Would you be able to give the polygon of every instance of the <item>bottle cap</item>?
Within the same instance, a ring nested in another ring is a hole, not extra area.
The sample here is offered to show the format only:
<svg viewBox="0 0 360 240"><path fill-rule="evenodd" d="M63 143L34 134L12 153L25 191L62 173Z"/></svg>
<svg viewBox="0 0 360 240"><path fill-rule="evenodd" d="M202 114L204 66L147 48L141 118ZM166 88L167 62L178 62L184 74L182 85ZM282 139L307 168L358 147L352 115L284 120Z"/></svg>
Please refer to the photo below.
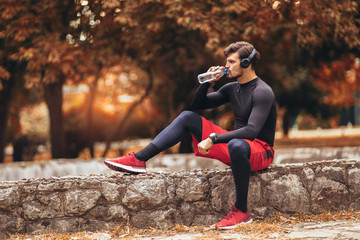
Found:
<svg viewBox="0 0 360 240"><path fill-rule="evenodd" d="M226 68L225 67L224 73L227 74L228 73L228 69Z"/></svg>

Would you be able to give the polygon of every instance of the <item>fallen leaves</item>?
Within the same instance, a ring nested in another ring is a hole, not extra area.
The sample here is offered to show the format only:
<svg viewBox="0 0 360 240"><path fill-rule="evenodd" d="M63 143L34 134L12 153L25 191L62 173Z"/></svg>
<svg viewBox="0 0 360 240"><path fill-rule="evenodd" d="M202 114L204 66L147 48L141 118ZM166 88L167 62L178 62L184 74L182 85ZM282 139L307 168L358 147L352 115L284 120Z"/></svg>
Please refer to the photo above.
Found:
<svg viewBox="0 0 360 240"><path fill-rule="evenodd" d="M356 222L360 221L360 211L343 211L334 212L326 211L320 214L300 214L302 213L288 214L276 213L271 217L263 219L255 219L254 223L241 225L232 230L222 231L215 229L214 225L210 226L188 226L177 224L173 227L165 229L147 228L149 229L138 229L131 226L128 219L119 224L115 229L96 232L80 232L72 234L48 233L33 235L14 235L10 236L9 240L56 240L61 239L70 240L83 239L81 240L94 239L100 235L104 238L117 239L141 239L145 238L150 239L179 239L183 238L192 239L222 239L225 235L228 237L242 236L246 239L256 239L279 238L289 233L294 225L304 223L313 223L333 221L349 221Z"/></svg>

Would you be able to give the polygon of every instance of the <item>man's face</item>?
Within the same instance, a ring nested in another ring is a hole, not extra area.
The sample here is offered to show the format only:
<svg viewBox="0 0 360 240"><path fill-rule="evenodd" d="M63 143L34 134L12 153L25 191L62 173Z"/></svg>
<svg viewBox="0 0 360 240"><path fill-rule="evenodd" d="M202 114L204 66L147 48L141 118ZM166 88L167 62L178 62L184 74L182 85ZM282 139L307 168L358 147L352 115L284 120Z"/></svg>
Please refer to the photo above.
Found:
<svg viewBox="0 0 360 240"><path fill-rule="evenodd" d="M226 60L226 64L225 66L228 70L227 78L234 79L236 79L242 76L243 74L243 70L240 66L240 60L239 56L237 52L233 53L230 53L227 58Z"/></svg>

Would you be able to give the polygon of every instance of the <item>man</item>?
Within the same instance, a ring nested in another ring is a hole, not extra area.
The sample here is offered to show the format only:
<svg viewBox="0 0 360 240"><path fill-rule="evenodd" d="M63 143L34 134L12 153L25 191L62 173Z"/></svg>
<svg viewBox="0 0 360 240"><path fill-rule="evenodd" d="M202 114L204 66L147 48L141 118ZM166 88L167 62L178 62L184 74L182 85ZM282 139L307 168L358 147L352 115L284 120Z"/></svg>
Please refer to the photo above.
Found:
<svg viewBox="0 0 360 240"><path fill-rule="evenodd" d="M211 83L220 79L219 74L213 81L200 85L193 99L191 110L214 108L229 102L232 104L235 120L234 130L229 132L224 130L192 111L184 111L147 146L138 152L115 159L110 159L103 161L110 169L135 173L146 173L146 161L161 152L179 142L187 131L193 135L195 155L218 159L231 167L236 189L236 202L226 217L215 226L219 229L231 229L242 223L249 223L253 220L247 207L247 201L250 172L267 168L273 160L274 152L273 148L276 122L276 103L273 91L267 84L256 75L255 68L260 58L259 54L252 45L246 42L237 42L231 44L225 49L227 77L236 81L228 83L215 92L207 93ZM209 68L209 72L225 68L218 66Z"/></svg>

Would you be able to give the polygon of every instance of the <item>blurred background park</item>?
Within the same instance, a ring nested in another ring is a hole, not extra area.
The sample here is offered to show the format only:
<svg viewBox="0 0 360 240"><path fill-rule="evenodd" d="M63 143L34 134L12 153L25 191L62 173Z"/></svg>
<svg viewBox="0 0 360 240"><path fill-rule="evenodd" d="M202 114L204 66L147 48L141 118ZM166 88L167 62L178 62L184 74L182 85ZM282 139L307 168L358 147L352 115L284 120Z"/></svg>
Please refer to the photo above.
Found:
<svg viewBox="0 0 360 240"><path fill-rule="evenodd" d="M308 131L320 139L321 132L333 132L332 136L342 136L347 130L348 142L360 135L360 5L359 1L313 0L245 0L239 1L219 0L53 0L0 0L0 162L43 160L62 158L85 158L106 157L122 154L121 150L111 147L115 143L143 139L151 139L188 106L199 84L196 77L211 66L225 64L223 50L230 43L237 41L250 41L262 55L256 73L273 88L277 99L278 115L276 140L280 143L290 142ZM220 108L200 112L220 126L230 130L233 126L231 106L227 105ZM185 153L192 151L191 139L188 135L172 152ZM214 84L212 90L216 90L228 81L224 79ZM333 142L346 141L339 138Z"/></svg>

